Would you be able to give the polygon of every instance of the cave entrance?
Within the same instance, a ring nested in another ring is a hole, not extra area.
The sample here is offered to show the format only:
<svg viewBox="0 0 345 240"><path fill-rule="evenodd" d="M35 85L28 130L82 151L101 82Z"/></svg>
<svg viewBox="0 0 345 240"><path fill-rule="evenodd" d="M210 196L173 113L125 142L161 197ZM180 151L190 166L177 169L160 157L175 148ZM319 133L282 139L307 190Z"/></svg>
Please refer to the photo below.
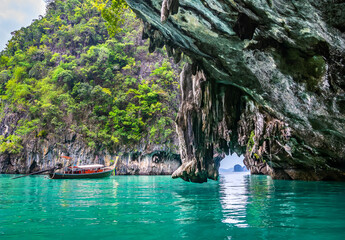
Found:
<svg viewBox="0 0 345 240"><path fill-rule="evenodd" d="M243 155L239 156L238 156L235 154L231 155L227 155L220 163L219 173L222 174L227 174L235 172L248 172L248 170L243 163L244 157Z"/></svg>

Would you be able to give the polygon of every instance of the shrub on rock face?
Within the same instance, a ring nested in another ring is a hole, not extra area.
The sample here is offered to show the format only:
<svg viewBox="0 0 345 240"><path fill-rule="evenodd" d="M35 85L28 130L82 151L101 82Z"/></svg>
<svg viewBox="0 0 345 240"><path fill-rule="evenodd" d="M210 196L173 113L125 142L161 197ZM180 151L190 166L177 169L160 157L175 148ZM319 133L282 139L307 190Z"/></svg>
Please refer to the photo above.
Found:
<svg viewBox="0 0 345 240"><path fill-rule="evenodd" d="M46 16L34 22L28 27L15 31L5 50L0 53L0 107L2 112L10 113L22 120L15 122L6 113L0 116L0 123L12 125L0 140L0 152L15 154L23 150L32 141L68 141L62 137L69 132L75 134L94 151L103 150L114 151L120 147L134 147L140 143L164 144L169 148L175 133L166 129L175 129L173 120L176 115L178 103L176 75L177 76L176 66L170 63L166 55L157 53L148 55L140 54L141 50L148 52L148 44L138 38L143 26L127 8L124 1L113 1L106 10L98 4L98 10L94 5L94 1L84 0L60 0L48 2ZM116 29L105 22L102 17L107 18L110 11L117 14ZM114 37L109 38L108 29Z"/></svg>
<svg viewBox="0 0 345 240"><path fill-rule="evenodd" d="M22 141L20 137L16 135L9 135L9 136L5 138L5 137L1 135L0 138L0 154L8 153L11 154L16 154L21 152L23 148L22 144L21 146L21 141Z"/></svg>

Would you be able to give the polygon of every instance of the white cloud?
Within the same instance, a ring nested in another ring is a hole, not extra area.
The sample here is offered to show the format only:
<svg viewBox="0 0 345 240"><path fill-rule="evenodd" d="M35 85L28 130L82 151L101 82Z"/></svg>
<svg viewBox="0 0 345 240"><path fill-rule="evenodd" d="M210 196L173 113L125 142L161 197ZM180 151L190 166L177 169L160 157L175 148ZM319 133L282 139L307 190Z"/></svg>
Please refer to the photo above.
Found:
<svg viewBox="0 0 345 240"><path fill-rule="evenodd" d="M4 48L7 42L11 37L10 33L13 31L29 25L33 19L37 19L39 15L44 15L45 9L45 2L42 0L0 0L0 51Z"/></svg>

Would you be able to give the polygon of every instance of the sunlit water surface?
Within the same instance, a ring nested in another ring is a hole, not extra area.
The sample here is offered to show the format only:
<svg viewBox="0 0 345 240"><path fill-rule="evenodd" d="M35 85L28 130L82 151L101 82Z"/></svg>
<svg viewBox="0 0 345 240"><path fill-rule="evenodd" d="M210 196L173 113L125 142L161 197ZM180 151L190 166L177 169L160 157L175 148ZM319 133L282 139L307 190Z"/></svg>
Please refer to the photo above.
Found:
<svg viewBox="0 0 345 240"><path fill-rule="evenodd" d="M141 239L175 239L293 239L345 239L345 184L332 182L277 181L265 176L252 176L241 173L221 176L219 182L213 181L203 184L194 184L172 179L168 176L119 176L95 180L50 180L43 176L35 176L12 180L10 175L0 175L0 239L84 239Z"/></svg>

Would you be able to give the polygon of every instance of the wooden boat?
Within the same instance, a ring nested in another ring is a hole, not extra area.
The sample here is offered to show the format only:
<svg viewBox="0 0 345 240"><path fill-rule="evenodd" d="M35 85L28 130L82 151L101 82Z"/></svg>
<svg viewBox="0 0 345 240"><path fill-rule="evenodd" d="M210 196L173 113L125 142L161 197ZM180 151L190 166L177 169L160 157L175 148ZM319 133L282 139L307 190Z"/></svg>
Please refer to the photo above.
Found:
<svg viewBox="0 0 345 240"><path fill-rule="evenodd" d="M20 178L32 175L40 174L48 172L51 179L73 179L96 178L100 178L109 177L115 169L116 165L118 161L119 157L117 155L115 163L112 167L106 167L100 164L86 165L76 165L74 166L62 167L66 165L60 162L55 167L27 174L20 176L13 177L12 179ZM61 156L60 158L69 161L73 158L66 156Z"/></svg>
<svg viewBox="0 0 345 240"><path fill-rule="evenodd" d="M108 177L111 175L115 168L115 164L111 167L106 167L103 165L99 164L95 164L93 165L81 165L70 167L49 173L49 177L52 179L75 179L96 178L101 178Z"/></svg>

